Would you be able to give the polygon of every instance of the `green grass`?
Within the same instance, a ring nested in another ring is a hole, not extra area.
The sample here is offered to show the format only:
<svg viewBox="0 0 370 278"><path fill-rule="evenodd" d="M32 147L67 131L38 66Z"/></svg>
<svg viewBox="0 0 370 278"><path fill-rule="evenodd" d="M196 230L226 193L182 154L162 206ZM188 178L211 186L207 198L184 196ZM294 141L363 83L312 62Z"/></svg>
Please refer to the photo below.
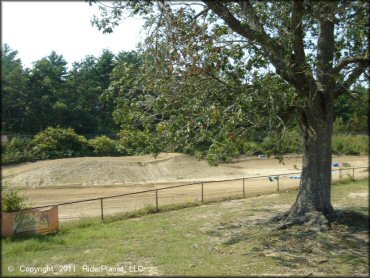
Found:
<svg viewBox="0 0 370 278"><path fill-rule="evenodd" d="M83 265L96 266L124 267L125 272L120 275L209 275L260 275L264 274L277 275L281 274L298 275L366 275L368 270L368 227L360 223L355 225L334 224L331 230L325 233L316 232L306 227L294 227L284 231L276 231L274 224L265 223L267 219L279 212L286 210L295 201L296 191L286 193L274 194L252 198L232 200L188 207L178 210L174 207L162 208L168 212L154 213L154 208L149 208L145 211L122 220L118 217L106 223L102 223L97 219L88 219L62 224L59 232L48 235L2 239L2 267L3 275L15 275L32 276L19 270L21 266L38 267L53 266L54 273L37 273L38 276L56 274L60 266L66 265L75 266L76 272L70 271L59 275L79 276L94 275L100 276L110 274L105 272L86 273L82 269ZM354 182L350 181L338 183L333 187L333 203L336 208L355 211L368 216L368 199L364 197L368 190L368 180ZM129 266L143 266L144 273L130 272ZM11 265L15 268L14 272L9 273L7 268Z"/></svg>

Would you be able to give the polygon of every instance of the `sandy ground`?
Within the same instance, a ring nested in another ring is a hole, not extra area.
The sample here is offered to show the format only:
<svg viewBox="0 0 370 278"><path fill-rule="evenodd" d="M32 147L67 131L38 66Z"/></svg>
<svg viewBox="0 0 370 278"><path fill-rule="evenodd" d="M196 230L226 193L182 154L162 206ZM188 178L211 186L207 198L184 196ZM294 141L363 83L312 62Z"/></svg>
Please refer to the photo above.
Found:
<svg viewBox="0 0 370 278"><path fill-rule="evenodd" d="M296 173L301 171L302 159L299 155L286 157L283 164L275 159L259 159L255 157L243 157L232 163L222 164L217 167L210 167L206 161L201 161L183 154L169 153L160 155L156 158L149 156L121 157L92 157L51 160L4 167L2 169L3 183L13 187L22 188L21 194L26 197L28 206L39 206L127 193L167 187L175 185L200 182L204 181L203 188L203 201L243 194L243 180L224 182L208 182L222 180L281 174L288 174L280 178L279 191L297 189L300 180L289 178L289 173ZM108 199L103 200L104 215L133 210L156 204L156 196L154 191L138 194ZM187 202L201 200L202 196L202 184L195 184L189 186L158 191L158 201L159 205ZM89 216L99 216L101 212L101 200L82 203L59 206L59 215L61 219L71 219ZM277 192L277 181L270 182L267 177L256 179L245 179L244 184L244 191L245 197ZM368 167L368 156L333 156L333 162L348 162L353 167ZM345 170L341 174L335 166L333 174L335 180L353 173ZM368 171L364 169L355 170L356 178L368 176Z"/></svg>

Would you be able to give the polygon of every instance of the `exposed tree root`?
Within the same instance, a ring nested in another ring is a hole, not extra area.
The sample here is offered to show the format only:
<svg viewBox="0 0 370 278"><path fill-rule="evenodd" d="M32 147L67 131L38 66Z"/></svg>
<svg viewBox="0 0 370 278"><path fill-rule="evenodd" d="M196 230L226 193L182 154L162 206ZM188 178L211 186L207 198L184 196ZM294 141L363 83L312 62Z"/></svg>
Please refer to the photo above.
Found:
<svg viewBox="0 0 370 278"><path fill-rule="evenodd" d="M369 225L369 217L352 211L345 211L337 210L327 214L317 211L307 212L301 215L292 215L291 210L278 215L269 220L270 222L279 223L277 230L282 230L287 229L293 226L297 226L301 225L304 226L309 227L313 230L319 232L323 232L328 231L331 227L332 223L336 223L348 226L348 227L358 229L368 229Z"/></svg>
<svg viewBox="0 0 370 278"><path fill-rule="evenodd" d="M280 225L276 229L281 230L294 226L301 225L308 226L317 231L326 231L330 229L330 222L327 217L323 213L316 211L308 212L304 214L296 216L293 216L288 212L278 215L271 219L272 222L280 222Z"/></svg>

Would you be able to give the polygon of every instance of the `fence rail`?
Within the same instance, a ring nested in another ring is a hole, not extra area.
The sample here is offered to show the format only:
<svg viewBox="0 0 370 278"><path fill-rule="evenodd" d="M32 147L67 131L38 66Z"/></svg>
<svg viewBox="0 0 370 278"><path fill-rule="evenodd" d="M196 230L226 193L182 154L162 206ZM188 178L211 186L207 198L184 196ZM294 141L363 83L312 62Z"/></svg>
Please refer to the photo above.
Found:
<svg viewBox="0 0 370 278"><path fill-rule="evenodd" d="M43 208L53 206L65 206L97 201L100 203L100 216L102 220L109 214L105 212L105 201L116 199L122 197L128 197L151 193L154 195L149 198L146 196L142 197L142 202L143 204L145 199L149 199L154 197L153 203L156 210L158 211L160 207L160 198L159 194L161 191L170 190L199 185L198 198L201 203L205 203L205 185L215 183L220 183L242 181L241 187L233 191L227 191L230 193L237 193L244 198L247 196L247 189L246 182L255 179L267 179L271 182L276 182L276 191L281 192L281 178L286 177L300 180L300 176L292 176L295 175L300 175L302 172L295 172L291 173L277 174L268 175L245 177L229 179L201 181L190 183L166 187L152 189L120 194L92 198L47 205L32 207L34 209ZM355 179L355 170L364 169L369 169L369 167L353 167L349 168L340 168L331 172L338 171L340 175L338 179L342 178L343 172L347 171L347 175L353 179ZM180 194L176 192L174 195L169 194L161 199L167 198L177 198L191 195L184 193ZM214 195L221 195L217 191L212 193L208 190L207 196ZM64 219L81 218L79 217L60 217ZM121 208L123 203L119 203L118 206L114 206L113 208ZM192 191L191 191L192 195L197 195ZM221 193L225 192L222 188ZM174 202L170 204L179 204ZM296 184L294 188L298 188ZM230 185L230 187L235 186L235 185ZM274 192L270 190L269 193ZM230 194L228 197L232 197ZM258 194L259 191L255 192Z"/></svg>

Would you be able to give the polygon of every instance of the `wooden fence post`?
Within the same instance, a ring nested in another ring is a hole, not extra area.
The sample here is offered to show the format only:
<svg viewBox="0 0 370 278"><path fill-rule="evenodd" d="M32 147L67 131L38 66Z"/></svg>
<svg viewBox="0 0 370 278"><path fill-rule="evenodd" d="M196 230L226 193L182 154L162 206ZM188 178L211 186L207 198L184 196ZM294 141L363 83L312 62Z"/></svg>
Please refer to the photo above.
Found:
<svg viewBox="0 0 370 278"><path fill-rule="evenodd" d="M204 186L202 181L201 186L201 202L204 203Z"/></svg>
<svg viewBox="0 0 370 278"><path fill-rule="evenodd" d="M353 180L355 180L355 168L352 168L353 174Z"/></svg>
<svg viewBox="0 0 370 278"><path fill-rule="evenodd" d="M101 207L101 220L104 221L103 206L103 198L100 198L101 203L100 201Z"/></svg>
<svg viewBox="0 0 370 278"><path fill-rule="evenodd" d="M158 190L157 188L155 192L156 204L156 211L159 211L158 194Z"/></svg>
<svg viewBox="0 0 370 278"><path fill-rule="evenodd" d="M245 178L243 178L243 198L245 198Z"/></svg>

